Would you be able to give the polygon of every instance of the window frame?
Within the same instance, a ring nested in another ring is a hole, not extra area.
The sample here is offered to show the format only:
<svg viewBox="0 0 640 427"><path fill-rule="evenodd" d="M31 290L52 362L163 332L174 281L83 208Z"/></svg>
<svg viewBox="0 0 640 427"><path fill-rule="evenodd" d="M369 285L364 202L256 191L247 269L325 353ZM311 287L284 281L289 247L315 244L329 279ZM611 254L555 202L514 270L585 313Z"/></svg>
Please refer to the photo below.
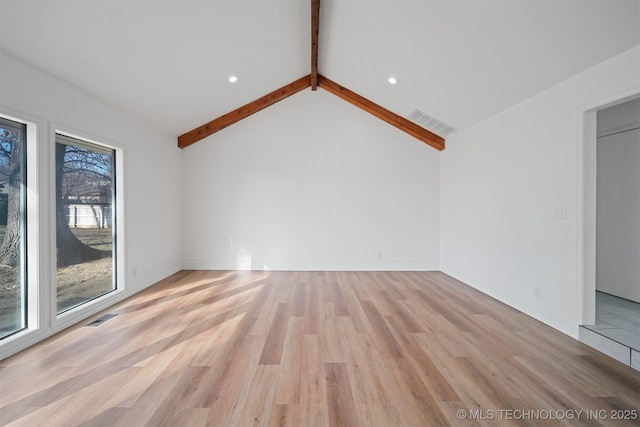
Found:
<svg viewBox="0 0 640 427"><path fill-rule="evenodd" d="M42 252L44 248L45 237L43 233L45 218L39 214L42 199L46 199L49 195L41 195L42 185L46 172L41 169L43 157L42 148L42 136L44 125L41 120L29 114L3 107L0 111L0 116L4 119L25 125L26 129L24 153L26 157L25 178L26 199L25 212L25 258L27 288L26 293L26 315L24 328L0 340L0 360L5 353L12 354L43 339L40 335L42 328L45 323L42 309L44 273Z"/></svg>
<svg viewBox="0 0 640 427"><path fill-rule="evenodd" d="M112 188L113 192L111 205L112 219L111 217L112 253L112 289L104 293L88 299L74 306L58 311L57 305L57 270L54 282L56 284L53 288L55 292L56 307L55 308L56 316L59 317L65 313L81 307L89 303L94 300L99 299L117 291L121 285L118 279L118 274L119 266L118 262L119 254L117 243L118 239L118 213L117 209L118 205L118 191L116 178L118 173L116 149L103 144L88 141L87 139L82 139L58 132L56 132L54 148L59 143L84 149L103 154L107 154L111 157L112 177ZM54 215L54 235L56 235L57 225L57 215ZM54 177L57 169L55 163L56 159L54 154ZM54 189L55 198L56 202L58 196L55 192L58 189Z"/></svg>
<svg viewBox="0 0 640 427"><path fill-rule="evenodd" d="M50 263L48 276L53 284L49 301L49 317L53 329L62 330L78 322L83 319L104 309L123 299L128 295L125 274L125 256L124 211L123 172L124 146L102 137L98 137L60 124L51 123L49 135L49 177L49 192L52 196L49 202L49 217L51 221L49 232L50 240L50 252L53 256ZM115 289L62 312L57 313L56 276L56 235L55 210L56 206L55 171L55 148L58 138L70 138L75 144L85 142L89 149L102 148L106 151L113 152L114 168L114 187L115 193L113 198L114 270L114 280L117 285Z"/></svg>
<svg viewBox="0 0 640 427"><path fill-rule="evenodd" d="M27 269L28 290L27 301L27 327L5 338L0 340L0 361L34 345L115 304L134 294L136 289L127 285L126 264L126 189L124 185L126 166L127 147L125 143L118 142L64 125L41 118L0 104L0 114L3 118L27 125L27 221L27 258L29 265ZM52 288L56 276L55 207L55 133L83 140L115 150L116 173L115 180L117 191L116 197L117 239L116 244L118 289L60 315L56 315L56 294Z"/></svg>
<svg viewBox="0 0 640 427"><path fill-rule="evenodd" d="M20 208L23 212L21 219L20 230L21 247L19 256L20 260L20 284L23 292L21 306L21 322L23 326L3 337L0 337L0 340L4 340L29 328L29 312L31 311L29 305L30 286L29 275L29 235L28 230L29 226L28 221L28 204L27 197L29 193L28 188L28 174L29 162L28 156L29 152L28 141L28 127L27 123L7 117L6 115L0 114L0 127L12 130L21 135L23 147L22 152L22 160L21 183L23 187L20 199Z"/></svg>

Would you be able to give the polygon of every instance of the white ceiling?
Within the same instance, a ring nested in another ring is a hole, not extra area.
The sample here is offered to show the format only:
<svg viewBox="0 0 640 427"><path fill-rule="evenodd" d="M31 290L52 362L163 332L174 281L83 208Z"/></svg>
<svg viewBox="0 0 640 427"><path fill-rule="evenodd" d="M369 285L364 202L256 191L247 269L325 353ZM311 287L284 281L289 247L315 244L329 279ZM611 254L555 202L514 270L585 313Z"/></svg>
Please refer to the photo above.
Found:
<svg viewBox="0 0 640 427"><path fill-rule="evenodd" d="M388 1L321 0L321 13L319 69L320 73L404 117L417 108L462 130L560 81L640 43L640 1L590 0L477 0L473 1L441 0ZM101 0L68 1L52 0L0 0L0 48L30 63L80 87L178 136L310 72L310 0L219 1ZM241 78L234 86L226 81L232 72ZM398 84L392 87L385 82L390 75L397 76Z"/></svg>

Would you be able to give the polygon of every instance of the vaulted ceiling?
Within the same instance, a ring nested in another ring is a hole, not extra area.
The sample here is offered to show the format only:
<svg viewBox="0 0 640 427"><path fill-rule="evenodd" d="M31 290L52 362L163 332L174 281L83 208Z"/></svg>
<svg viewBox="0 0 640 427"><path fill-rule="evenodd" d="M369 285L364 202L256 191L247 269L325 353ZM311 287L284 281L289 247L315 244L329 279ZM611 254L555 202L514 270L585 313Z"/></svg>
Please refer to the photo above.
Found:
<svg viewBox="0 0 640 427"><path fill-rule="evenodd" d="M97 0L71 1L49 0L0 0L0 48L112 103L177 136L310 73L310 0L206 0ZM408 1L322 0L319 47L319 72L401 116L406 116L416 108L462 130L542 90L640 43L640 1L597 0L536 1L516 0L420 0ZM226 80L231 73L240 78L234 85ZM394 87L386 82L391 75L399 81Z"/></svg>

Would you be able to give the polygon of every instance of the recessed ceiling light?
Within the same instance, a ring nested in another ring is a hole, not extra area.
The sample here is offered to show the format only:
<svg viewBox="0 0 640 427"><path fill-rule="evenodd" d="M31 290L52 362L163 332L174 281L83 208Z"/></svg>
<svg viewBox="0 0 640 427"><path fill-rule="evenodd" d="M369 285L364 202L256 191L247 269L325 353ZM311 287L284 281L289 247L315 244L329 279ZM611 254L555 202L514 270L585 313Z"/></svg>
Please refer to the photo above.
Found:
<svg viewBox="0 0 640 427"><path fill-rule="evenodd" d="M238 81L238 77L235 75L231 75L228 77L228 81L231 83L234 83Z"/></svg>
<svg viewBox="0 0 640 427"><path fill-rule="evenodd" d="M389 84L394 85L397 83L397 79L394 77L392 76L387 79L387 80Z"/></svg>

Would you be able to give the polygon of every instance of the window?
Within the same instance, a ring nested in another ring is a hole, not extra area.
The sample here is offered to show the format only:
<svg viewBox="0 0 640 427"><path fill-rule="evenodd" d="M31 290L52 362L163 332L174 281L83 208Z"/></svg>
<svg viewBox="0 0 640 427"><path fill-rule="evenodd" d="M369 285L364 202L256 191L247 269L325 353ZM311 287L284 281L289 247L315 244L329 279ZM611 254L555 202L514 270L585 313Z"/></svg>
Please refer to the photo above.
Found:
<svg viewBox="0 0 640 427"><path fill-rule="evenodd" d="M0 274L0 339L26 328L27 310L26 252L26 125L6 119L0 117Z"/></svg>
<svg viewBox="0 0 640 427"><path fill-rule="evenodd" d="M116 289L115 216L115 150L56 133L55 163L56 191L56 235L57 263L56 274L57 302L57 314L62 313L108 293Z"/></svg>

